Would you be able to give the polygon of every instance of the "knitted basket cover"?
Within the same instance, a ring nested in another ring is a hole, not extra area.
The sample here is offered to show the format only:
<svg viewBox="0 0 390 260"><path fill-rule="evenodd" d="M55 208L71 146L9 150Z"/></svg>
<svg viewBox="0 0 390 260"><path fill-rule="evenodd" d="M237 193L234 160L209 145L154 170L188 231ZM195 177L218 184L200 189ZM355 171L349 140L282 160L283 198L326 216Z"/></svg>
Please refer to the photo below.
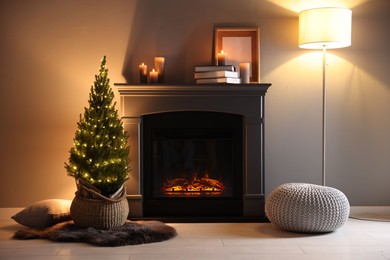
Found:
<svg viewBox="0 0 390 260"><path fill-rule="evenodd" d="M350 206L347 197L340 191L334 188L312 184L298 183L288 183L279 186L270 193L265 204L265 211L270 222L284 230L296 232L311 233L332 232L345 224L349 216Z"/></svg>

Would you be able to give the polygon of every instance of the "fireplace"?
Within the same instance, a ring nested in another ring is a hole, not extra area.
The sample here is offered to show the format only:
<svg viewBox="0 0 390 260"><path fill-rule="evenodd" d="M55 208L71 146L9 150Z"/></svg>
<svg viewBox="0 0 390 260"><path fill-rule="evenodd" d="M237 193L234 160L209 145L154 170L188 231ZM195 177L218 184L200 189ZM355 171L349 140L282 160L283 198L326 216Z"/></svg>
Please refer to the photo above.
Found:
<svg viewBox="0 0 390 260"><path fill-rule="evenodd" d="M264 205L264 109L265 94L270 84L233 85L138 85L116 84L120 94L120 108L125 129L129 135L130 153L132 170L127 183L128 198L130 209L129 217L133 219L152 218L166 218L178 220L200 221L205 220L265 220Z"/></svg>

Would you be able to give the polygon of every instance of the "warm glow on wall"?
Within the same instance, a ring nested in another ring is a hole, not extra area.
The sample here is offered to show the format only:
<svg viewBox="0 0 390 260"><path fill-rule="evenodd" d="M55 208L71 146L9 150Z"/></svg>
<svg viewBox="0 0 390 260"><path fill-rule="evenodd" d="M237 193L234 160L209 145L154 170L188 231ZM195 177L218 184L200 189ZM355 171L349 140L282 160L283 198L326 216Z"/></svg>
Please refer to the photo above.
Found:
<svg viewBox="0 0 390 260"><path fill-rule="evenodd" d="M310 0L266 0L269 2L276 5L291 11L298 13L304 10L315 8L326 7L328 7L333 6L331 7L347 8L352 9L369 1L370 0L314 0L316 1Z"/></svg>
<svg viewBox="0 0 390 260"><path fill-rule="evenodd" d="M342 8L318 8L316 9L311 9L303 11L299 13L299 47L307 49L322 49L325 47L328 49L347 47L351 45L351 34L352 12L351 10Z"/></svg>

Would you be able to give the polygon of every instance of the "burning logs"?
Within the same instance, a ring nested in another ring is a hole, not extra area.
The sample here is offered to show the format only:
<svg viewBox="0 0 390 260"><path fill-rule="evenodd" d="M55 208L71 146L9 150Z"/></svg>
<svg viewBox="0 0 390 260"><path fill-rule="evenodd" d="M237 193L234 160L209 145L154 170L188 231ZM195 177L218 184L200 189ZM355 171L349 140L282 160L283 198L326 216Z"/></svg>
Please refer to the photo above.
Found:
<svg viewBox="0 0 390 260"><path fill-rule="evenodd" d="M169 179L164 183L162 188L163 192L169 192L167 193L178 192L217 192L222 193L226 188L223 182L215 179L210 178L208 177L195 178L191 179L187 178L181 178Z"/></svg>

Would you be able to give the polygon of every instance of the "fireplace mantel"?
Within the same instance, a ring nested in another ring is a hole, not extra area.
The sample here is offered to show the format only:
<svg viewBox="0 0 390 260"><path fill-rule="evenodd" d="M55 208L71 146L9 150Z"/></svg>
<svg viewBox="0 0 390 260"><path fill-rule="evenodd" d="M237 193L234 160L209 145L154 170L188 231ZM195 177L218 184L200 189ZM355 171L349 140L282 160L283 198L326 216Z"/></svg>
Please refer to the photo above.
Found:
<svg viewBox="0 0 390 260"><path fill-rule="evenodd" d="M264 101L266 93L271 84L223 85L131 85L123 83L115 83L120 95L120 111L125 130L129 133L129 138L131 165L132 170L127 185L128 198L130 207L130 218L143 218L142 207L142 168L141 119L142 115L174 111L209 111L238 114L244 117L244 182L244 188L243 217L265 218L264 207Z"/></svg>
<svg viewBox="0 0 390 260"><path fill-rule="evenodd" d="M264 95L267 90L271 84L257 84L235 85L222 85L218 84L214 85L131 85L124 83L115 83L115 85L118 89L121 96L125 96L144 95L148 96L153 95L188 95L203 96L207 95L230 96L239 96L243 95L244 96L256 94Z"/></svg>

